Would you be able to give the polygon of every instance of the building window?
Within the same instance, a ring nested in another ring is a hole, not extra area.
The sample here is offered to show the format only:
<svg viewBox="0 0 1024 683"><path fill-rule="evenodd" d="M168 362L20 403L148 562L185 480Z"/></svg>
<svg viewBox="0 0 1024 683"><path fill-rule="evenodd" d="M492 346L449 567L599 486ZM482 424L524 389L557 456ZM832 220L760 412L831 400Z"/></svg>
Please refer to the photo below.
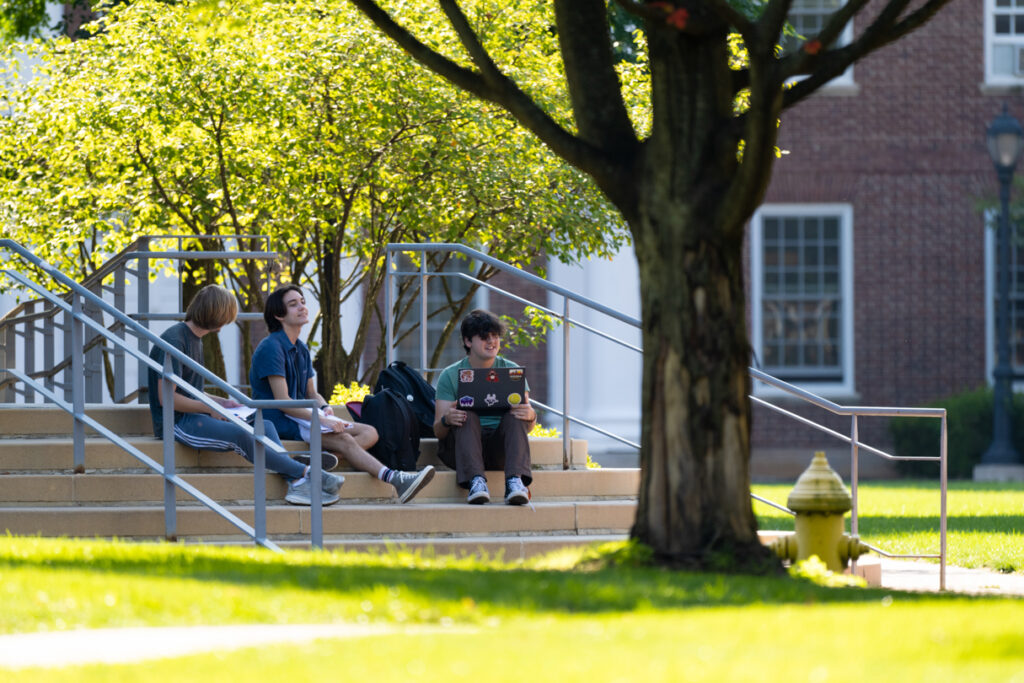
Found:
<svg viewBox="0 0 1024 683"><path fill-rule="evenodd" d="M798 49L806 42L818 35L827 23L830 16L845 4L846 0L794 0L788 16L789 21L795 31L795 35L783 36L781 46L783 53L789 53ZM848 85L853 83L853 71L851 66L841 75L830 81L828 85ZM844 46L852 40L853 29L850 21L835 43L839 46Z"/></svg>
<svg viewBox="0 0 1024 683"><path fill-rule="evenodd" d="M1011 221L1010 229L1009 272L1009 322L1010 360L1013 371L1019 375L1024 374L1024 240L1016 223ZM997 358L996 312L998 292L997 288L998 256L996 248L999 213L994 211L986 215L986 222L990 229L986 230L985 246L986 286L986 373L990 382L994 381L992 374ZM1015 389L1021 390L1021 383L1015 380Z"/></svg>
<svg viewBox="0 0 1024 683"><path fill-rule="evenodd" d="M1020 83L1024 78L1024 0L985 0L986 74L986 82L998 84Z"/></svg>
<svg viewBox="0 0 1024 683"><path fill-rule="evenodd" d="M755 213L751 226L752 336L756 365L775 377L803 386L816 393L847 396L853 394L852 271L852 208L848 205L765 205Z"/></svg>

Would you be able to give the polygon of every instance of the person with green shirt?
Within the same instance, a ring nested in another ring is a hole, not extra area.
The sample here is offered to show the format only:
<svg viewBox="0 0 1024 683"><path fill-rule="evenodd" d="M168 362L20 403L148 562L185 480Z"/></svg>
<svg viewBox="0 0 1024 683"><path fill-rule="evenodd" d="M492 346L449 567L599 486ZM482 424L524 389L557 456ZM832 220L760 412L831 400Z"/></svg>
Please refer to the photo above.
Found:
<svg viewBox="0 0 1024 683"><path fill-rule="evenodd" d="M439 441L438 453L440 460L456 471L456 480L459 486L469 491L467 501L470 505L490 502L485 470L503 470L505 474L505 503L512 505L525 505L530 499L528 487L533 480L528 435L536 422L537 414L529 402L529 391L525 392L524 401L501 414L489 415L459 409L456 400L457 377L460 369L486 369L518 366L499 355L505 325L491 312L477 309L468 314L461 324L461 334L467 357L443 369L436 388L434 432Z"/></svg>

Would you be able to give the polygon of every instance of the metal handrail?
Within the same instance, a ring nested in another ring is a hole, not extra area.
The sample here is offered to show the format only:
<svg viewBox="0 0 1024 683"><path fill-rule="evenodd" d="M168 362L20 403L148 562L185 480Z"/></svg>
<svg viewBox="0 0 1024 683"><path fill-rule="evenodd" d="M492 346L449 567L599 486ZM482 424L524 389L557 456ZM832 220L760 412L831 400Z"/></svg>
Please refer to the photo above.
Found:
<svg viewBox="0 0 1024 683"><path fill-rule="evenodd" d="M264 433L263 410L269 408L311 408L310 452L312 481L319 482L321 478L321 435L316 401L311 399L291 400L253 400L110 304L99 297L13 240L0 238L0 249L7 249L37 267L52 280L68 288L71 293L70 303L18 272L7 270L3 271L16 282L34 291L69 316L72 336L72 403L62 401L51 391L16 368L0 368L38 391L73 417L74 471L84 471L85 427L92 428L165 478L165 530L168 538L176 538L176 505L174 490L180 488L254 540L259 545L275 550L281 550L266 538L265 447L278 448ZM172 383L232 423L252 433L257 441L254 459L254 483L255 529L210 499L176 475L174 465L173 412ZM160 465L85 414L85 407L81 352L85 326L90 328L139 361L140 365L158 372L164 380L163 420L168 427L163 436L164 464ZM242 421L172 371L171 358L200 375L239 403L256 409L255 428ZM135 349L82 311L84 301L112 317L140 339L165 351L164 365L160 365L139 349ZM314 547L323 547L321 487L311 486L311 542Z"/></svg>
<svg viewBox="0 0 1024 683"><path fill-rule="evenodd" d="M263 235L211 235L169 234L138 237L121 251L114 255L78 284L93 292L113 289L116 307L124 309L124 276L130 273L138 278L139 310L129 316L144 323L183 320L184 313L149 313L148 264L149 259L176 260L274 260L281 256L273 251L191 251L183 249L186 241L218 240L225 241L259 240L269 247L269 238ZM53 321L60 308L51 308L38 312L22 313L44 302L44 297L21 303L0 319L0 346L9 358L14 352L7 348L15 335L23 337L23 346L26 350L26 358L35 359L31 335L38 332L44 335L45 368L28 374L33 377L41 377L47 380L47 387L60 386L52 379L70 364L70 355L59 362L54 358ZM125 390L124 352L119 349L115 351L114 386L109 387L112 401L123 402L133 395ZM87 388L94 401L102 400L98 369L86 373L97 378L95 383ZM178 250L151 251L147 247L153 242L164 242L177 241ZM240 312L236 319L240 321L262 321L261 313ZM97 335L86 345L86 350L93 349L104 337ZM7 389L15 380L0 378L0 391ZM113 288L102 283L112 275L116 276ZM136 269L129 268L128 263L134 259L139 263ZM39 320L43 321L44 327L27 326ZM119 331L116 323L107 328L112 332ZM142 385L143 367L139 365L139 378ZM18 326L27 327L27 331L19 331ZM6 340L3 329L9 329ZM66 300L71 295L61 294Z"/></svg>
<svg viewBox="0 0 1024 683"><path fill-rule="evenodd" d="M406 244L387 245L387 280L386 288L388 317L386 323L388 364L394 360L394 278L400 276L420 278L421 321L426 321L426 283L430 277L455 277L470 281L561 319L563 328L563 405L561 411L531 399L536 404L563 419L563 467L568 468L570 460L569 424L575 423L640 450L640 445L568 414L569 383L568 334L570 327L588 328L569 316L569 300L639 329L641 321L591 299L463 245L446 243L426 244ZM843 406L751 367L748 372L752 378L770 385L806 402L838 415L851 418L851 435L847 436L751 394L750 400L848 443L851 447L851 533L858 534L858 457L860 448L889 460L911 460L936 461L940 462L940 548L938 554L918 554L894 555L870 546L872 550L887 557L939 559L940 565L940 591L945 589L947 546L947 420L945 408L903 408L860 406ZM402 271L395 267L395 255L403 252L456 252L562 297L565 302L563 313L527 300L496 286L463 273L428 272L426 258L422 259L419 271ZM938 418L941 422L940 456L894 456L859 440L858 418L864 416L896 416ZM426 365L426 332L422 324L420 350L422 370ZM642 349L598 331L601 336L639 353ZM752 498L791 514L788 508L751 493Z"/></svg>

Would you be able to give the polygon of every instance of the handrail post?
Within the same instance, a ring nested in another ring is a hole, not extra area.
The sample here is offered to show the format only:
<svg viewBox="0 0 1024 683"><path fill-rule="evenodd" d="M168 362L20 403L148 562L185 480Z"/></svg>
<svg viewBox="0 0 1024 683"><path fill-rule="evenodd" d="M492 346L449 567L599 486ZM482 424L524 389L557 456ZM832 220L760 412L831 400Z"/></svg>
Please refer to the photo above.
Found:
<svg viewBox="0 0 1024 683"><path fill-rule="evenodd" d="M123 348L115 345L113 350L114 358L114 371L115 387L112 388L116 403L124 403L126 394L126 381L125 377L126 367L125 353ZM125 286L126 272L123 262L114 271L114 306L119 310L124 311L126 302ZM119 325L117 335L120 340L125 341L126 329Z"/></svg>
<svg viewBox="0 0 1024 683"><path fill-rule="evenodd" d="M72 397L73 413L73 464L75 473L84 473L85 437L85 426L81 419L85 411L85 395L84 358L83 348L84 344L84 323L80 320L83 313L82 301L79 293L75 292L72 295L72 313L70 317L71 375L70 381Z"/></svg>
<svg viewBox="0 0 1024 683"><path fill-rule="evenodd" d="M562 397L563 433L563 470L568 470L571 465L571 449L569 407L570 376L569 363L570 327L569 323L570 315L570 301L568 297L563 297L563 316L562 320L563 332L563 356Z"/></svg>
<svg viewBox="0 0 1024 683"><path fill-rule="evenodd" d="M944 412L941 418L940 451L940 591L944 591L946 587L947 537L947 480L948 472L947 413Z"/></svg>
<svg viewBox="0 0 1024 683"><path fill-rule="evenodd" d="M420 252L421 256L420 273L419 277L420 293L420 367L425 370L427 368L428 320L427 289L427 284L429 279L427 275L427 263L426 252Z"/></svg>
<svg viewBox="0 0 1024 683"><path fill-rule="evenodd" d="M26 309L29 314L29 320L25 322L23 348L23 364L26 371L29 375L33 374L36 365L35 342L35 321L32 316L36 313L36 302L32 302ZM25 403L34 403L36 400L35 392L29 387L25 387L24 397Z"/></svg>
<svg viewBox="0 0 1024 683"><path fill-rule="evenodd" d="M390 365L394 360L394 329L393 312L395 295L394 290L395 285L393 271L393 253L390 248L386 248L386 254L385 265L386 269L385 282L385 290L386 343L386 365Z"/></svg>
<svg viewBox="0 0 1024 683"><path fill-rule="evenodd" d="M254 432L254 440L255 444L253 460L254 472L254 516L255 540L258 545L267 540L266 492L266 468L265 447L261 440L265 433L265 426L263 420L263 410L258 408L255 413Z"/></svg>
<svg viewBox="0 0 1024 683"><path fill-rule="evenodd" d="M149 258L139 256L137 263L136 280L138 289L137 296L137 312L141 315L137 322L144 328L149 330L149 321L147 315L150 311L149 298ZM139 360L138 367L138 402L143 404L143 387L147 385L144 379L148 371L145 364ZM144 336L138 335L138 350L145 355L149 354L148 342ZM139 245L140 251L150 251L150 237L141 237Z"/></svg>
<svg viewBox="0 0 1024 683"><path fill-rule="evenodd" d="M169 379L173 372L172 357L166 353L164 358L160 401L162 405L163 429L162 437L163 441L163 473L164 495L165 529L165 538L169 541L176 541L176 488L172 480L176 475L174 427L174 402L175 384Z"/></svg>
<svg viewBox="0 0 1024 683"><path fill-rule="evenodd" d="M310 425L310 470L308 474L310 481L311 505L310 509L311 525L311 544L314 549L323 549L322 487L321 434L319 411L312 407Z"/></svg>
<svg viewBox="0 0 1024 683"><path fill-rule="evenodd" d="M852 500L851 519L851 535L857 535L859 531L858 510L858 454L859 432L858 417L855 413L851 419L851 496Z"/></svg>

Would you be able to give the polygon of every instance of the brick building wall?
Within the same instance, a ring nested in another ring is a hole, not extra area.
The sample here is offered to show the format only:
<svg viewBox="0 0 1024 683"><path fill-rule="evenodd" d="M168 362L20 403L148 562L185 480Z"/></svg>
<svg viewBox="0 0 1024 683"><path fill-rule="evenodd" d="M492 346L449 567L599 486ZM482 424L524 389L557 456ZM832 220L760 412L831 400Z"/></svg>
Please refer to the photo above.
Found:
<svg viewBox="0 0 1024 683"><path fill-rule="evenodd" d="M767 203L848 203L853 209L854 398L841 397L844 404L918 406L985 383L984 221L978 202L996 196L997 180L984 143L985 128L1007 102L1012 113L1024 114L1024 95L984 86L983 4L977 0L955 0L925 27L854 66L855 87L819 93L783 115L778 145L790 153L778 161L766 198ZM843 444L758 409L754 421L754 448L810 448ZM874 418L862 426L863 439L887 447L886 419ZM847 419L829 421L848 434Z"/></svg>

